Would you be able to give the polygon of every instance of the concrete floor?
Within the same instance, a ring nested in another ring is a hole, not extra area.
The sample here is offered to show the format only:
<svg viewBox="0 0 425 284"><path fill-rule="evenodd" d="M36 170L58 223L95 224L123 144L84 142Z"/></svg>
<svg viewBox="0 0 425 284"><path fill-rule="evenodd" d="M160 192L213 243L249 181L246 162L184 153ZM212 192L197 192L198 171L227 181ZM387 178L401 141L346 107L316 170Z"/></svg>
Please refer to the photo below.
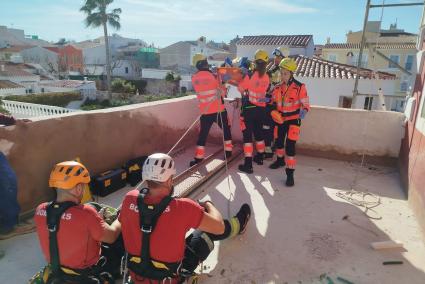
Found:
<svg viewBox="0 0 425 284"><path fill-rule="evenodd" d="M343 283L336 280L338 276L357 284L400 283L425 284L425 247L421 233L400 186L399 177L396 169L380 167L364 168L359 171L354 189L361 191L368 191L381 197L381 204L368 213L375 218L381 216L382 220L374 220L367 217L360 207L355 206L336 196L338 192L349 190L356 176L357 168L347 162L300 156L296 173L296 185L292 188L285 188L283 170L271 170L267 168L269 161L262 166L254 166L255 174L247 175L237 171L237 162L231 165L228 174L224 172L201 188L193 197L198 199L207 196L220 208L225 219L236 213L242 203L247 202L252 206L253 215L246 233L231 240L216 243L216 249L203 264L204 269L201 283L331 283L326 280L320 281L320 276L326 273L336 283ZM4 250L6 254L0 261L0 283L25 283L38 270L44 265L36 235L33 233L0 242L0 250ZM404 244L404 250L375 251L369 246L372 241L401 240ZM127 188L98 201L116 206L120 204ZM180 154L176 159L179 171L185 168L193 154L191 149ZM403 260L403 265L382 265L383 261ZM341 218L349 216L348 221ZM370 196L365 200L373 201Z"/></svg>

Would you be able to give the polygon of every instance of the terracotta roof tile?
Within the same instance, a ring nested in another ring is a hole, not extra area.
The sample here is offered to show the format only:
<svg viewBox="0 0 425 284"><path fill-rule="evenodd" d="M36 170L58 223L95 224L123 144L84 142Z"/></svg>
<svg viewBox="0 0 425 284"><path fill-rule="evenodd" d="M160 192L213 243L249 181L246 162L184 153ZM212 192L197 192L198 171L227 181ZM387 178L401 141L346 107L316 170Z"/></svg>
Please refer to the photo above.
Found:
<svg viewBox="0 0 425 284"><path fill-rule="evenodd" d="M77 88L87 83L91 83L91 81L87 81L87 82L80 80L59 80L55 81L49 80L45 80L47 81L40 81L40 86L60 87L63 88Z"/></svg>
<svg viewBox="0 0 425 284"><path fill-rule="evenodd" d="M17 64L9 62L1 61L0 62L0 76L3 77L13 77L32 76L37 76L25 70L23 69L25 68L29 68L27 65L23 64Z"/></svg>
<svg viewBox="0 0 425 284"><path fill-rule="evenodd" d="M302 55L295 56L291 56L297 63L298 67L294 74L297 76L319 78L337 78L346 79L355 78L356 70L356 66L347 65L325 60L321 58L317 57L310 58ZM364 68L360 68L360 78L365 78L370 79L374 78L373 70ZM397 77L393 74L384 72L377 72L378 78L381 79L394 79Z"/></svg>
<svg viewBox="0 0 425 284"><path fill-rule="evenodd" d="M235 44L240 45L266 45L283 46L300 47L304 47L312 40L313 36L311 35L261 35L257 36L245 36Z"/></svg>
<svg viewBox="0 0 425 284"><path fill-rule="evenodd" d="M21 88L25 88L25 87L8 80L0 80L0 89L4 89Z"/></svg>

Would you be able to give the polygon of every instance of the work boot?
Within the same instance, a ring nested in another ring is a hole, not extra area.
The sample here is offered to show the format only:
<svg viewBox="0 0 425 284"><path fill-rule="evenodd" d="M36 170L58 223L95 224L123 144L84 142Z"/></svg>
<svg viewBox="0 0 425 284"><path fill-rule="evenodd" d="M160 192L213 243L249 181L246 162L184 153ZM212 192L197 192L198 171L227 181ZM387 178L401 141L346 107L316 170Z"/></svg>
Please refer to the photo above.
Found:
<svg viewBox="0 0 425 284"><path fill-rule="evenodd" d="M286 168L286 176L287 174L286 186L290 187L294 186L294 171L295 171L294 169L290 169Z"/></svg>
<svg viewBox="0 0 425 284"><path fill-rule="evenodd" d="M252 157L245 157L245 159L244 164L239 165L239 167L238 167L240 171L250 174L253 173L252 161Z"/></svg>
<svg viewBox="0 0 425 284"><path fill-rule="evenodd" d="M195 160L190 161L190 167L191 167L201 162L203 159L195 158L193 159Z"/></svg>
<svg viewBox="0 0 425 284"><path fill-rule="evenodd" d="M250 206L246 203L244 203L241 207L239 211L236 215L235 217L238 219L240 226L239 233L237 234L243 234L246 230L247 225L251 215L251 210Z"/></svg>
<svg viewBox="0 0 425 284"><path fill-rule="evenodd" d="M232 151L225 151L225 159L229 159L232 155Z"/></svg>
<svg viewBox="0 0 425 284"><path fill-rule="evenodd" d="M283 158L281 157L277 157L277 160L271 164L270 164L269 168L272 169L277 169L285 166L285 163Z"/></svg>
<svg viewBox="0 0 425 284"><path fill-rule="evenodd" d="M258 153L254 156L253 161L259 165L263 165L264 155L264 153Z"/></svg>
<svg viewBox="0 0 425 284"><path fill-rule="evenodd" d="M265 152L264 157L264 159L269 160L267 159L272 159L274 154L272 153L274 152Z"/></svg>

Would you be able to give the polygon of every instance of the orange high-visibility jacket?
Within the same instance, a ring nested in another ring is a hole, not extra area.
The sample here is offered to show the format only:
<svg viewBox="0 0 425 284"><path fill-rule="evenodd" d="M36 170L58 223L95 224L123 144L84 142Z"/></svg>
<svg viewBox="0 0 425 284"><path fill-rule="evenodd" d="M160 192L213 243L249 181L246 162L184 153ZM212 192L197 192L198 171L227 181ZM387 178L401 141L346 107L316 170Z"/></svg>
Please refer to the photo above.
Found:
<svg viewBox="0 0 425 284"><path fill-rule="evenodd" d="M220 84L218 78L212 73L208 71L199 71L192 76L192 84L197 96L199 103L199 109L202 114L210 114L224 111L224 103L222 99L225 95L226 90L224 86Z"/></svg>
<svg viewBox="0 0 425 284"><path fill-rule="evenodd" d="M273 92L273 99L277 106L277 110L283 113L284 119L287 120L299 119L299 113L301 109L305 109L310 110L309 97L308 97L305 85L298 81L293 78L291 78L288 83L288 85L282 82L282 83L276 86Z"/></svg>
<svg viewBox="0 0 425 284"><path fill-rule="evenodd" d="M270 83L269 75L265 74L261 78L256 70L252 76L245 76L238 86L238 90L239 90L243 96L246 90L248 92L249 100L251 103L257 106L265 107L266 103L266 93Z"/></svg>

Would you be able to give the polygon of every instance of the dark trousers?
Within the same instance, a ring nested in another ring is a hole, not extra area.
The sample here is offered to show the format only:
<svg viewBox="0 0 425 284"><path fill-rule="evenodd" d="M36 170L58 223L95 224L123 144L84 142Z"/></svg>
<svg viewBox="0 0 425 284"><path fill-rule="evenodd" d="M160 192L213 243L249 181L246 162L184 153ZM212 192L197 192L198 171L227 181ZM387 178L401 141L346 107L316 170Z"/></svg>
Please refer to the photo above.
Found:
<svg viewBox="0 0 425 284"><path fill-rule="evenodd" d="M296 155L295 144L296 146L296 141L289 139L288 138L288 134L289 128L291 125L295 125L300 126L302 122L298 119L294 120L285 121L282 125L278 125L278 137L276 143L276 147L277 149L281 149L285 148L285 154L288 156L294 157Z"/></svg>
<svg viewBox="0 0 425 284"><path fill-rule="evenodd" d="M266 107L266 113L264 121L263 129L265 144L266 147L271 147L274 139L274 129L276 125L271 116L270 113L272 110L272 108L268 107Z"/></svg>
<svg viewBox="0 0 425 284"><path fill-rule="evenodd" d="M232 139L231 134L230 126L228 120L228 116L227 111L224 111L220 113L206 114L202 115L200 119L200 132L198 138L197 145L200 146L205 146L209 132L213 124L213 123L217 123L218 126L223 130L224 134L224 140L227 141Z"/></svg>
<svg viewBox="0 0 425 284"><path fill-rule="evenodd" d="M263 130L263 126L265 117L265 107L261 107L250 105L243 108L241 115L241 128L243 135L243 143L252 143L254 135L255 141L260 141L264 140Z"/></svg>
<svg viewBox="0 0 425 284"><path fill-rule="evenodd" d="M20 207L17 201L17 178L15 173L8 162L4 154L0 151L0 229L4 231L11 230L17 224L18 220L18 216L20 211Z"/></svg>

